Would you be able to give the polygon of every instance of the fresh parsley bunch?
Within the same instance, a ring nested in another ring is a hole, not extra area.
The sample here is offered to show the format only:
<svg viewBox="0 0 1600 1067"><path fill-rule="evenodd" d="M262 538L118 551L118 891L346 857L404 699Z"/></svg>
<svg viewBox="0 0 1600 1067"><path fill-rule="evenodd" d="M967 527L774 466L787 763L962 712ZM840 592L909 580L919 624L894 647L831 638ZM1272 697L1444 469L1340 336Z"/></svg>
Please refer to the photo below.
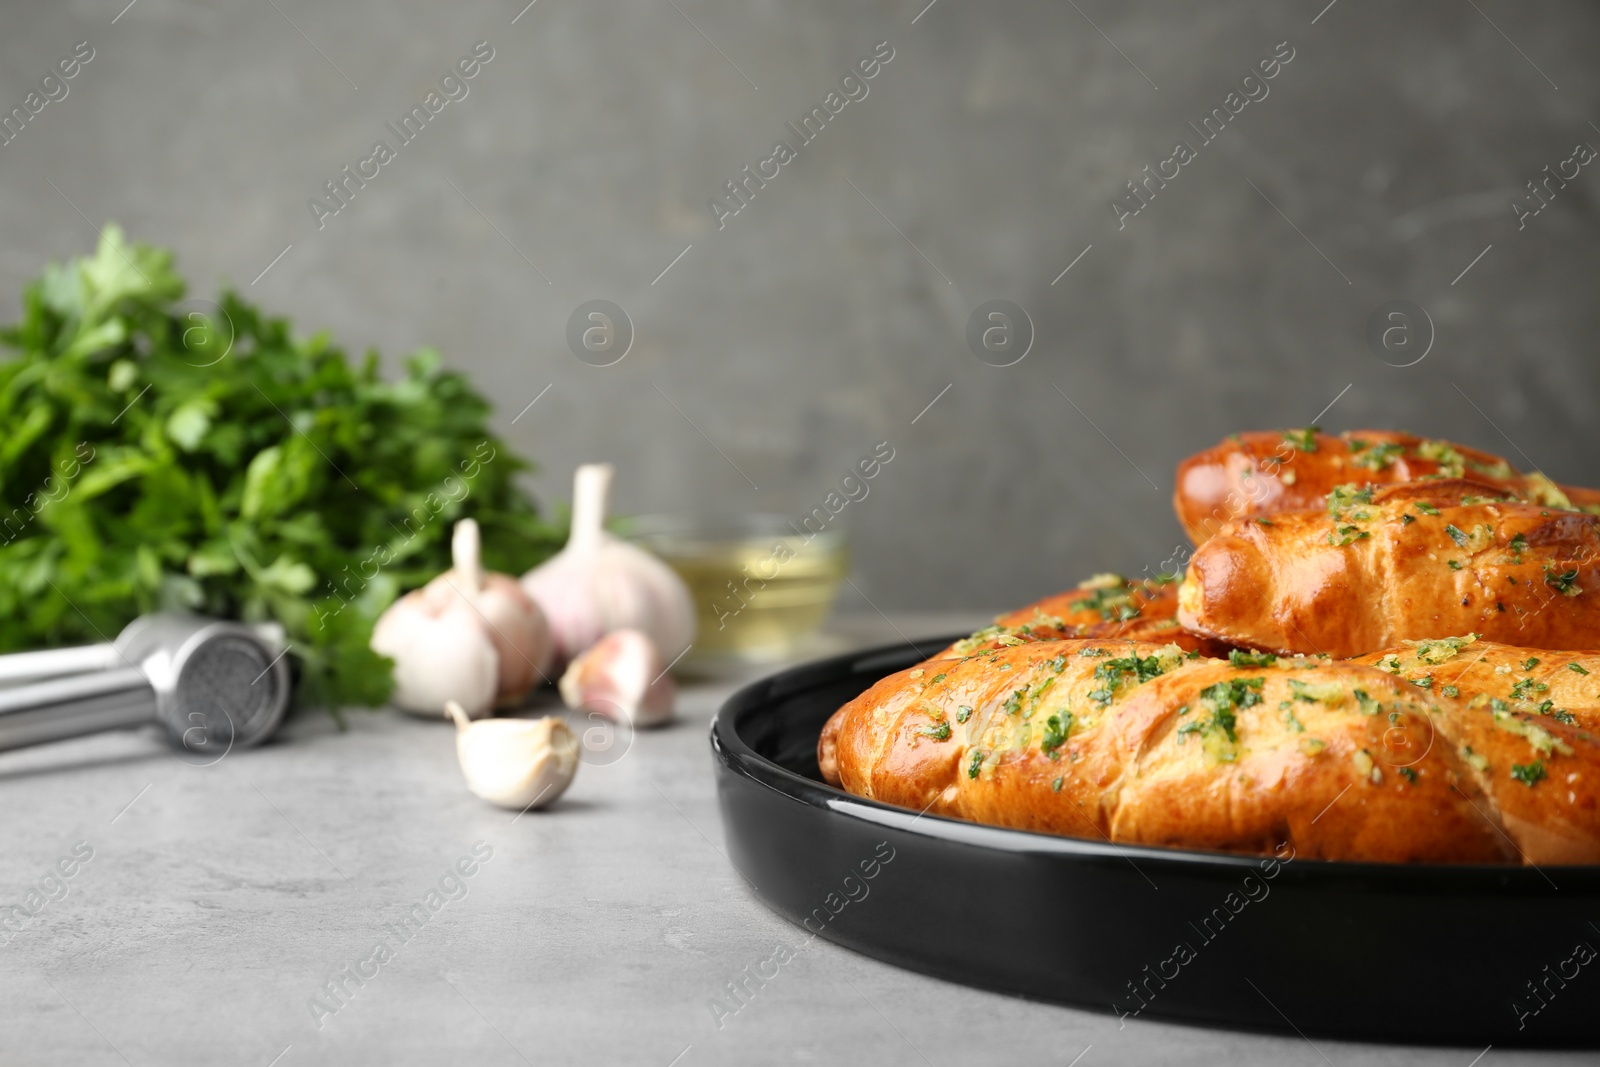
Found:
<svg viewBox="0 0 1600 1067"><path fill-rule="evenodd" d="M216 304L187 300L168 251L126 242L117 227L107 226L96 255L48 269L24 291L21 320L0 335L0 652L110 639L138 614L170 608L251 621L275 620L287 630L298 672L297 702L328 707L383 704L392 689L391 662L368 649L373 622L397 595L449 567L450 526L465 514L480 522L486 567L518 573L550 556L564 538L514 480L528 466L487 430L488 405L461 374L440 370L438 353L425 349L409 358L399 381L382 380L375 351L354 367L325 334L297 340L284 319L268 318L229 291Z"/></svg>

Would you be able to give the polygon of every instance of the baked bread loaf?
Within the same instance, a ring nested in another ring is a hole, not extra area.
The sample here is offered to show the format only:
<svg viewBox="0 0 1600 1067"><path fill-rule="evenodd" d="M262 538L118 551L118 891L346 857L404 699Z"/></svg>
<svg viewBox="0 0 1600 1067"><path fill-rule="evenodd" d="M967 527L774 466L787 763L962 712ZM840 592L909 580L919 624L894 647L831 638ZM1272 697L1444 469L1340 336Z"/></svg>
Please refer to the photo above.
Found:
<svg viewBox="0 0 1600 1067"><path fill-rule="evenodd" d="M831 717L819 743L819 762L827 780L855 794L929 813L1003 826L1116 842L1264 853L1287 841L1300 857L1377 861L1600 863L1600 746L1587 732L1549 716L1474 706L1371 666L1236 652L1231 663L1148 643L1035 642L903 671L882 680Z"/></svg>
<svg viewBox="0 0 1600 1067"><path fill-rule="evenodd" d="M1538 650L1481 640L1474 633L1461 636L1408 642L1399 647L1357 657L1350 662L1373 666L1402 678L1424 690L1466 699L1475 707L1489 706L1491 710L1527 712L1546 716L1600 735L1600 652Z"/></svg>
<svg viewBox="0 0 1600 1067"><path fill-rule="evenodd" d="M1289 653L1322 653L1345 659L1415 640L1472 632L1488 640L1541 649L1600 648L1600 517L1504 499L1491 486L1464 479L1440 479L1358 491L1335 489L1323 510L1285 512L1227 524L1195 551L1179 593L1179 621L1185 629L1234 644Z"/></svg>
<svg viewBox="0 0 1600 1067"><path fill-rule="evenodd" d="M1322 434L1314 427L1303 430L1249 432L1233 435L1216 446L1182 461L1177 470L1174 503L1180 522L1196 545L1203 543L1229 521L1284 511L1318 508L1336 486L1348 484L1380 486L1437 477L1468 477L1529 501L1559 508L1600 508L1600 491L1555 485L1540 473L1521 475L1505 458L1449 442L1394 431L1360 430L1336 435Z"/></svg>

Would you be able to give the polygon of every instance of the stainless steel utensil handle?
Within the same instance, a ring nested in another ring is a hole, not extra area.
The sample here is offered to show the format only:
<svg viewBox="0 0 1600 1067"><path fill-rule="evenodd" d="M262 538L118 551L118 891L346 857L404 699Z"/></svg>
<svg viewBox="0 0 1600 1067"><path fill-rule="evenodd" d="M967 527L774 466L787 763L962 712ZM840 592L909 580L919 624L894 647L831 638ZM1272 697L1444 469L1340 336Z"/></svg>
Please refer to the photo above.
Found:
<svg viewBox="0 0 1600 1067"><path fill-rule="evenodd" d="M112 643L98 644L0 655L0 686L7 686L57 676L110 669L127 663Z"/></svg>
<svg viewBox="0 0 1600 1067"><path fill-rule="evenodd" d="M112 729L134 727L157 721L157 696L143 672L133 667L119 667L71 677L41 681L0 690L0 751Z"/></svg>

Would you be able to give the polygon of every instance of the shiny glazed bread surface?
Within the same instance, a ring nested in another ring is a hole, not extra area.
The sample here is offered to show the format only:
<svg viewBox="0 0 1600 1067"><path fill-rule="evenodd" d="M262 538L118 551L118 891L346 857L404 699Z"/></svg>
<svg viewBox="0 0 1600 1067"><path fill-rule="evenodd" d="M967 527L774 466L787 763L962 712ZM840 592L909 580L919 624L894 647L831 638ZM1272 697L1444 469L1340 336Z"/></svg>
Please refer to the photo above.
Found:
<svg viewBox="0 0 1600 1067"><path fill-rule="evenodd" d="M1177 469L1173 506L1190 539L1200 545L1230 521L1279 512L1319 508L1335 486L1350 483L1381 486L1437 477L1467 477L1537 503L1560 507L1593 508L1600 505L1600 491L1553 484L1541 474L1522 475L1505 458L1453 443L1395 431L1357 430L1334 436L1309 430L1243 432L1183 461Z"/></svg>
<svg viewBox="0 0 1600 1067"><path fill-rule="evenodd" d="M1147 643L1065 641L1032 643L903 671L882 680L829 719L818 749L825 778L852 793L916 810L996 825L1118 842L1266 853L1285 841L1305 857L1382 861L1577 863L1600 861L1600 746L1587 731L1544 715L1471 706L1374 667L1312 659L1245 658L1237 665Z"/></svg>
<svg viewBox="0 0 1600 1067"><path fill-rule="evenodd" d="M1320 653L1345 659L1411 641L1474 632L1491 641L1543 649L1578 649L1600 647L1600 517L1496 498L1483 484L1456 478L1393 485L1335 508L1290 512L1227 524L1192 555L1179 595L1178 621L1187 630L1235 644L1281 652Z"/></svg>

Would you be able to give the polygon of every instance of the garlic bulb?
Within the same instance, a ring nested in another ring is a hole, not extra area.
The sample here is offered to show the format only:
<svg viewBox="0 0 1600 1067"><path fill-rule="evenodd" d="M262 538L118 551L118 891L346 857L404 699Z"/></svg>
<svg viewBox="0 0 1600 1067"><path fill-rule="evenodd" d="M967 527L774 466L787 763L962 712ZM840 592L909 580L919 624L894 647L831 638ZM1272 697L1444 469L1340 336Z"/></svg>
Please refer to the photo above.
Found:
<svg viewBox="0 0 1600 1067"><path fill-rule="evenodd" d="M563 551L522 577L523 588L538 603L549 620L556 647L556 668L560 668L611 631L630 627L644 632L670 664L692 644L696 617L687 587L666 564L638 547L606 532L604 524L613 468L605 463L579 466L575 476L571 533Z"/></svg>
<svg viewBox="0 0 1600 1067"><path fill-rule="evenodd" d="M672 719L675 686L658 651L647 635L638 630L622 629L611 632L572 662L562 676L559 687L564 702L571 708L587 708L612 718L620 716L635 727L653 726Z"/></svg>
<svg viewBox="0 0 1600 1067"><path fill-rule="evenodd" d="M554 716L536 719L496 718L471 721L460 704L451 700L444 707L457 726L457 756L468 786L476 796L503 807L524 810L548 805L558 798L573 781L579 761L579 742L563 720Z"/></svg>
<svg viewBox="0 0 1600 1067"><path fill-rule="evenodd" d="M408 712L431 717L439 717L447 701L458 700L473 719L488 714L496 699L499 656L493 644L482 630L475 612L464 602L446 605L435 614L417 590L396 602L378 619L371 641L372 649L395 660L393 704Z"/></svg>
<svg viewBox="0 0 1600 1067"><path fill-rule="evenodd" d="M452 535L453 568L392 604L375 625L371 648L396 660L394 702L405 710L424 715L441 715L446 700L457 699L472 718L486 714L492 705L517 703L545 674L552 651L548 624L539 608L510 576L482 570L480 532L474 519L458 521Z"/></svg>

